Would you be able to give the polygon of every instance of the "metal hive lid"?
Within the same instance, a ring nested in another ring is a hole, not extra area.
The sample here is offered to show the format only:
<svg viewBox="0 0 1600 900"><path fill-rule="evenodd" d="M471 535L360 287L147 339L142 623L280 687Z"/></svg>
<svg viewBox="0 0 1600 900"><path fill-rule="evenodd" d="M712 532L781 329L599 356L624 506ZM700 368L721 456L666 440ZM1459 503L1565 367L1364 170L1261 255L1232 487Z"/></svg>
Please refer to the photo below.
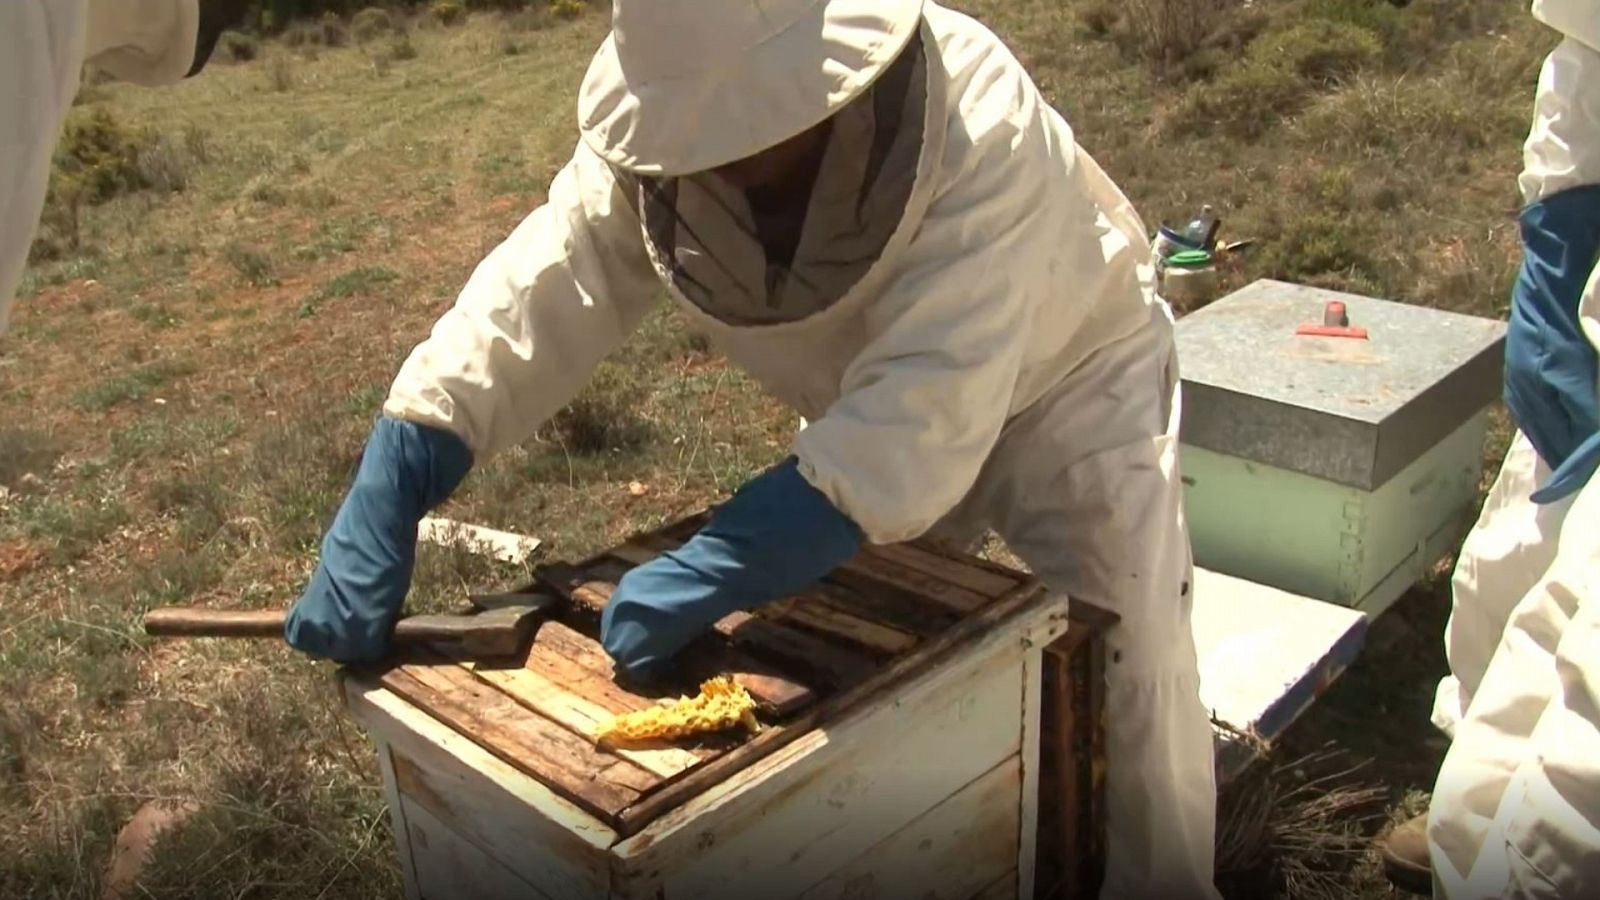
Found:
<svg viewBox="0 0 1600 900"><path fill-rule="evenodd" d="M1368 490L1376 488L1500 396L1505 324L1497 320L1263 279L1180 319L1176 331L1184 403L1181 440L1186 444ZM1367 340L1296 335L1298 325L1320 324L1329 301L1344 302L1352 326L1367 329Z"/></svg>

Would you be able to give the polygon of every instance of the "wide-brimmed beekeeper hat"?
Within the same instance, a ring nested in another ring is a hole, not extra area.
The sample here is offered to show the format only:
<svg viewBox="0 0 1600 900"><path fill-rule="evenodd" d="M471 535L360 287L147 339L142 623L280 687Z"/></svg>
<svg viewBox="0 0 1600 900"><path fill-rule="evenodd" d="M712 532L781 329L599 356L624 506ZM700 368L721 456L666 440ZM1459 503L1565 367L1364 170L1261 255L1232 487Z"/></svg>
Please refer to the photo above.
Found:
<svg viewBox="0 0 1600 900"><path fill-rule="evenodd" d="M611 32L591 62L581 87L578 106L580 131L585 142L608 162L641 175L676 176L707 170L758 153L819 124L864 92L904 48L921 23L922 0L614 0Z"/></svg>

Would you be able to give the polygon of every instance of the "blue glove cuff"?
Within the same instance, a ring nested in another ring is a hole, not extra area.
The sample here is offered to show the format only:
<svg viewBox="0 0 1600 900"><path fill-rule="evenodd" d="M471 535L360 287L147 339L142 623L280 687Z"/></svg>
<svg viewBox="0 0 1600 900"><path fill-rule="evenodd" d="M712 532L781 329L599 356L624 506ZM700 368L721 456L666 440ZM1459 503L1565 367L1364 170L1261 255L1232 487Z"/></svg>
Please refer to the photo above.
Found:
<svg viewBox="0 0 1600 900"><path fill-rule="evenodd" d="M308 588L290 612L285 624L285 638L291 646L311 655L349 662L373 660L386 653L389 633L405 602L414 565L417 525L425 514L448 498L473 466L471 452L459 438L448 431L381 416L375 424L351 487L322 543L321 558Z"/></svg>
<svg viewBox="0 0 1600 900"><path fill-rule="evenodd" d="M829 573L858 552L864 539L859 528L801 475L796 461L792 458L745 484L692 540L625 574L602 616L602 642L623 674L645 678L656 673L668 659L728 613L769 603L795 593Z"/></svg>
<svg viewBox="0 0 1600 900"><path fill-rule="evenodd" d="M1506 342L1505 399L1512 418L1554 474L1532 497L1539 504L1563 498L1583 486L1600 462L1600 444L1593 440L1600 431L1600 399L1597 395L1600 360L1582 329L1580 311L1581 296L1600 254L1600 184L1565 190L1523 210L1520 219L1524 257L1514 289Z"/></svg>

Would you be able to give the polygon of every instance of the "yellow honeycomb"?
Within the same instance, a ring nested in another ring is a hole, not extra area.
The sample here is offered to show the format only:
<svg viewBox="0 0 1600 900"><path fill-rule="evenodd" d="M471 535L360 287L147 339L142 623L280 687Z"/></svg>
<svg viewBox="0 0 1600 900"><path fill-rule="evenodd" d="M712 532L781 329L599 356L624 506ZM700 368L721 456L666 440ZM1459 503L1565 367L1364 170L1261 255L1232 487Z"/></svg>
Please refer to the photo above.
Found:
<svg viewBox="0 0 1600 900"><path fill-rule="evenodd" d="M702 683L700 693L694 697L681 697L676 701L665 701L657 707L618 715L598 728L595 736L601 744L676 738L692 734L718 731L741 725L753 733L759 731L760 726L754 715L754 701L744 688L727 676L718 676Z"/></svg>

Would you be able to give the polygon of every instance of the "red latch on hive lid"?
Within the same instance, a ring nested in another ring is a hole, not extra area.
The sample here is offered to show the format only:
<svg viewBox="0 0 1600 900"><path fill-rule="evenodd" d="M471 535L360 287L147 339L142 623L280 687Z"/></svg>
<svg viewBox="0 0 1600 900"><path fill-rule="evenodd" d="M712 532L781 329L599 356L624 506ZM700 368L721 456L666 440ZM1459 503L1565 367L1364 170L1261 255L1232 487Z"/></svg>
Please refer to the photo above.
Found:
<svg viewBox="0 0 1600 900"><path fill-rule="evenodd" d="M1341 301L1334 300L1326 303L1323 324L1302 324L1296 330L1296 335L1309 336L1338 337L1361 339L1367 339L1369 333L1363 328L1350 326L1345 304Z"/></svg>

